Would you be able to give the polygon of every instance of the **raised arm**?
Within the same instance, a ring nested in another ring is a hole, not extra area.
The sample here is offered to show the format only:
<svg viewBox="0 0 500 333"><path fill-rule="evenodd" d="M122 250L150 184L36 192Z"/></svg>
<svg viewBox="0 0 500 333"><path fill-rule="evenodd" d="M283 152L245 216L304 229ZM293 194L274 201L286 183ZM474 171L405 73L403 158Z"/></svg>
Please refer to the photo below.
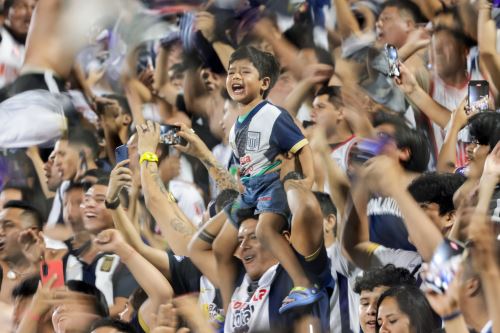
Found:
<svg viewBox="0 0 500 333"><path fill-rule="evenodd" d="M148 121L137 127L139 140L138 145L138 151L140 156L145 156L144 153L151 153L153 158L148 159L141 161L141 179L146 205L158 224L165 238L176 255L187 255L187 247L190 240L195 232L195 228L189 220L179 208L176 203L172 195L165 187L158 172L158 163L154 162L156 149L159 142L160 129L159 124Z"/></svg>
<svg viewBox="0 0 500 333"><path fill-rule="evenodd" d="M354 34L355 35L359 34L361 31L360 27L349 5L348 1L344 0L334 0L334 6L331 8L335 10L335 15L337 19L337 29L343 39L347 38Z"/></svg>
<svg viewBox="0 0 500 333"><path fill-rule="evenodd" d="M465 108L466 104L466 98L460 105L453 113L451 117L451 123L450 128L447 133L442 147L439 153L437 164L437 170L441 172L445 172L452 173L455 171L456 159L456 150L458 139L458 135L461 129L466 125L467 119Z"/></svg>
<svg viewBox="0 0 500 333"><path fill-rule="evenodd" d="M379 193L392 197L397 203L401 211L403 218L409 237L424 261L430 261L435 250L442 242L444 238L437 227L420 207L418 203L413 198L405 186L401 181L404 177L404 171L397 161L386 155L380 155L367 162L367 166L363 173L363 178L372 192Z"/></svg>
<svg viewBox="0 0 500 333"><path fill-rule="evenodd" d="M450 110L444 107L432 99L432 97L419 86L414 76L404 64L400 63L400 70L401 74L400 78L396 78L395 82L405 95L423 112L434 122L439 126L444 129L450 120L451 114Z"/></svg>
<svg viewBox="0 0 500 333"><path fill-rule="evenodd" d="M497 33L496 24L491 15L491 3L485 0L481 0L479 5L478 24L478 46L480 58L489 73L489 78L495 87L497 91L500 91L500 57L496 49L497 47Z"/></svg>
<svg viewBox="0 0 500 333"><path fill-rule="evenodd" d="M120 231L123 237L137 252L151 263L169 279L170 279L170 271L169 258L165 251L160 250L147 245L143 242L139 233L132 223L123 207L120 204L117 209L111 210L111 214L116 228ZM119 199L119 194L124 186L130 186L132 179L132 171L124 166L129 162L129 160L125 160L116 165L112 171L110 176L110 180L106 197L107 202L114 202Z"/></svg>
<svg viewBox="0 0 500 333"><path fill-rule="evenodd" d="M150 262L143 257L129 245L127 244L118 230L110 229L102 232L96 237L95 242L102 252L112 252L118 255L123 263L125 264L138 283L148 296L146 302L140 307L139 312L140 316L145 322L148 327L153 326L154 321L153 314L157 313L160 305L165 303L172 299L173 295L173 289L161 272L156 269Z"/></svg>

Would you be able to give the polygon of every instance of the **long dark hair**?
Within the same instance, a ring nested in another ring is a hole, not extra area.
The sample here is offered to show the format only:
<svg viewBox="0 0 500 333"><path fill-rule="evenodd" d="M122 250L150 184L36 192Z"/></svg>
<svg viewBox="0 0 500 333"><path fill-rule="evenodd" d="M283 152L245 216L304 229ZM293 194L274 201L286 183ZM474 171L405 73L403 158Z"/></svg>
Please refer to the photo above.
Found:
<svg viewBox="0 0 500 333"><path fill-rule="evenodd" d="M415 333L425 333L438 332L441 327L441 321L439 317L432 309L425 296L418 287L409 285L401 285L390 288L381 295L377 303L377 319L378 317L378 311L383 300L388 297L393 297L396 301L401 311L409 317L411 327L413 327ZM377 332L379 332L380 326L377 320Z"/></svg>

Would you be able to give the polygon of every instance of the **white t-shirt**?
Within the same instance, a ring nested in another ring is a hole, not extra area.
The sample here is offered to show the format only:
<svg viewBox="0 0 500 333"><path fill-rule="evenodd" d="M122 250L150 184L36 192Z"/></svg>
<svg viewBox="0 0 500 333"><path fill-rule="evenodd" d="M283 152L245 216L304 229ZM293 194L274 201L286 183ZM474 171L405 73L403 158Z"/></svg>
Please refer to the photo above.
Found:
<svg viewBox="0 0 500 333"><path fill-rule="evenodd" d="M191 183L183 181L177 180L173 180L169 182L169 189L173 195L176 199L179 207L194 225L197 226L201 222L203 214L205 210L205 204L203 198L196 187Z"/></svg>

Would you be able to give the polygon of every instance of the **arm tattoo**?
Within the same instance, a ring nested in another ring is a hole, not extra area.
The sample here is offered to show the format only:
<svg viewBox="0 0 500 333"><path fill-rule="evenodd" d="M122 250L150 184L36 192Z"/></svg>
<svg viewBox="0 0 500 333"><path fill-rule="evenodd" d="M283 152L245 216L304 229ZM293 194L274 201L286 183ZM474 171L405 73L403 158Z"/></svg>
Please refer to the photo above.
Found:
<svg viewBox="0 0 500 333"><path fill-rule="evenodd" d="M208 171L211 177L215 180L218 190L231 189L239 191L237 182L230 174L221 164L217 162L213 163L209 158L202 158L201 161L204 165Z"/></svg>
<svg viewBox="0 0 500 333"><path fill-rule="evenodd" d="M169 223L173 229L174 230L182 235L189 236L193 235L194 233L193 229L188 226L186 222L181 219L177 216L176 216L169 220Z"/></svg>

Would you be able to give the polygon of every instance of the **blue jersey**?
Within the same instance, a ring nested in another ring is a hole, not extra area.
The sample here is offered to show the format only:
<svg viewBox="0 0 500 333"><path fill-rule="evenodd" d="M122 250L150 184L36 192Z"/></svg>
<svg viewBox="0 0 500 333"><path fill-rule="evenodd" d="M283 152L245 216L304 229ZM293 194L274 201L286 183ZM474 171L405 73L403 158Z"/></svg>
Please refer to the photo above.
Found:
<svg viewBox="0 0 500 333"><path fill-rule="evenodd" d="M268 171L276 167L280 163L275 163L275 158L280 154L289 152L293 153L297 152L308 143L288 112L264 100L251 110L243 120L238 119L233 126L230 132L229 140L234 156L240 164L240 177L250 177L262 175Z"/></svg>

